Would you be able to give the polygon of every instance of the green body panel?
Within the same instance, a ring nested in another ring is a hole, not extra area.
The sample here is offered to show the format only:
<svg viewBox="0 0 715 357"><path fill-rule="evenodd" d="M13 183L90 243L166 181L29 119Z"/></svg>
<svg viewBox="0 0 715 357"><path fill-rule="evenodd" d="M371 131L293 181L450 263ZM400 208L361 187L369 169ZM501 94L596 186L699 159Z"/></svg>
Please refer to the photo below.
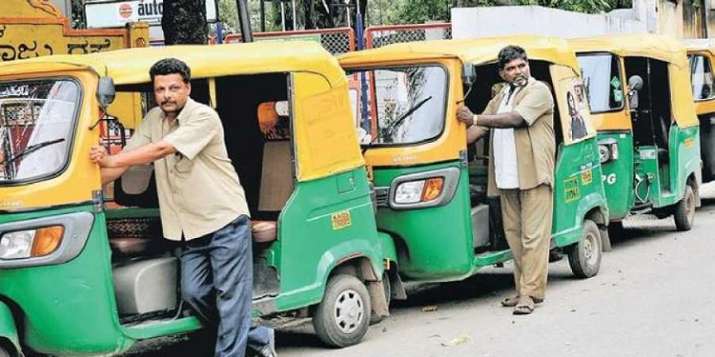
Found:
<svg viewBox="0 0 715 357"><path fill-rule="evenodd" d="M680 201L683 196L688 177L695 174L700 168L700 146L699 127L680 128L676 125L672 125L669 134L669 150L667 154L669 161L667 165L660 165L657 146L645 145L635 148L631 131L615 132L606 131L597 133L599 140L611 138L617 140L618 150L618 158L603 165L603 180L607 198L610 217L611 220L619 220L627 216L632 210L645 206L656 208L671 206Z"/></svg>
<svg viewBox="0 0 715 357"><path fill-rule="evenodd" d="M123 328L123 332L129 337L136 340L148 339L153 337L170 335L194 331L202 328L202 325L198 319L194 316L190 316L179 319L163 321L153 323L141 324L134 326Z"/></svg>
<svg viewBox="0 0 715 357"><path fill-rule="evenodd" d="M570 145L559 145L557 159L555 167L553 191L553 204L552 245L558 247L566 246L577 243L581 237L583 220L592 210L599 210L606 220L609 214L605 193L601 182L602 172L595 138L590 138Z"/></svg>
<svg viewBox="0 0 715 357"><path fill-rule="evenodd" d="M394 168L375 167L373 172L374 182L377 187L389 187L395 178L404 175L454 167L460 170L459 182L453 199L446 204L441 206L417 209L399 210L383 207L378 208L378 229L392 235L396 242L400 272L406 278L411 280L432 281L459 280L472 274L474 259L471 225L467 168L457 161L446 163L422 166Z"/></svg>
<svg viewBox="0 0 715 357"><path fill-rule="evenodd" d="M368 258L376 275L381 276L383 269L383 239L377 234L374 211L365 167L361 167L351 171L315 180L297 183L294 191L281 213L278 240L271 248L269 254L269 263L278 269L280 280L280 293L276 300L276 306L279 311L291 310L311 305L321 301L330 272L341 263L360 257ZM347 211L351 221L334 226L333 221L336 214L344 218Z"/></svg>
<svg viewBox="0 0 715 357"><path fill-rule="evenodd" d="M20 351L20 347L17 329L17 325L15 323L14 318L11 311L7 305L1 302L0 303L0 340L7 339L17 351Z"/></svg>
<svg viewBox="0 0 715 357"><path fill-rule="evenodd" d="M627 216L634 204L633 177L634 154L633 145L633 136L631 131L606 131L602 132L598 132L598 140L611 139L615 140L617 144L618 155L617 159L607 162L602 165L602 179L608 204L609 214L611 220L619 220Z"/></svg>
<svg viewBox="0 0 715 357"><path fill-rule="evenodd" d="M59 355L70 354L77 355L116 352L126 349L133 342L123 335L120 329L113 290L110 262L110 250L108 245L104 214L95 214L95 220L88 239L82 252L74 259L65 264L0 270L0 295L16 304L20 310L18 325L23 327L22 335L24 344L39 352ZM14 214L1 214L0 223L18 221L82 211L92 212L92 205L82 207Z"/></svg>
<svg viewBox="0 0 715 357"><path fill-rule="evenodd" d="M388 260L392 262L398 262L398 257L397 252L394 241L390 235L382 232L378 232L378 236L380 237L384 259Z"/></svg>

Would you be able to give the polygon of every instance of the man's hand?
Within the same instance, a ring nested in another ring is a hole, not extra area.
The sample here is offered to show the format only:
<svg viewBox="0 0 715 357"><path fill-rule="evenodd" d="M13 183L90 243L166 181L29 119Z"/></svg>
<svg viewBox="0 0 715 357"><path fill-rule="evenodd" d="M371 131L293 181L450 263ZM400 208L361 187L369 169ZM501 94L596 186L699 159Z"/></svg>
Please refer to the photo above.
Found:
<svg viewBox="0 0 715 357"><path fill-rule="evenodd" d="M90 160L99 165L100 167L105 168L111 167L111 159L103 145L94 145L90 150Z"/></svg>
<svg viewBox="0 0 715 357"><path fill-rule="evenodd" d="M474 123L474 115L469 108L464 105L460 105L457 110L457 118L460 122L464 123L469 127L473 125Z"/></svg>

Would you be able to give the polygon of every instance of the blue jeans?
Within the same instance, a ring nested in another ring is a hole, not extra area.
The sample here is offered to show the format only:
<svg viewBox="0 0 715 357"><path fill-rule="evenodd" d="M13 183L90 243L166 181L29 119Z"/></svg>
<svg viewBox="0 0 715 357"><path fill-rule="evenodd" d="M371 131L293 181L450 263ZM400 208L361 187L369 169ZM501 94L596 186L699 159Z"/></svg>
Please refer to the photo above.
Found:
<svg viewBox="0 0 715 357"><path fill-rule="evenodd" d="M208 328L216 331L215 356L245 357L247 345L258 349L270 343L272 332L269 328L261 326L251 328L251 316L253 273L253 265L250 220L247 216L242 215L226 226L213 233L186 242L181 255L181 283L182 297L195 311Z"/></svg>

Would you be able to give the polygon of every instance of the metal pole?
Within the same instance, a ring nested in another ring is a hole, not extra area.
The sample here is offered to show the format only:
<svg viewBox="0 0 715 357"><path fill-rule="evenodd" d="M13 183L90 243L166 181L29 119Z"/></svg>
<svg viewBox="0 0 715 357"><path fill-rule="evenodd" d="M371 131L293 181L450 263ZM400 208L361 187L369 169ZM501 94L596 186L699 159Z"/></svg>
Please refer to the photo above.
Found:
<svg viewBox="0 0 715 357"><path fill-rule="evenodd" d="M297 30L297 21L296 16L297 18L296 4L295 0L292 0L292 5L293 23L293 31Z"/></svg>
<svg viewBox="0 0 715 357"><path fill-rule="evenodd" d="M345 0L346 8L347 28L348 27L352 27L351 22L349 7L350 0Z"/></svg>
<svg viewBox="0 0 715 357"><path fill-rule="evenodd" d="M261 32L265 32L265 0L260 0L260 15L261 27L260 25Z"/></svg>
<svg viewBox="0 0 715 357"><path fill-rule="evenodd" d="M250 23L249 8L248 8L246 0L236 0L237 4L238 14L241 30L242 38L243 43L253 42L253 36Z"/></svg>
<svg viewBox="0 0 715 357"><path fill-rule="evenodd" d="M285 20L285 9L284 2L282 1L280 2L281 6L281 15L282 31L286 31Z"/></svg>

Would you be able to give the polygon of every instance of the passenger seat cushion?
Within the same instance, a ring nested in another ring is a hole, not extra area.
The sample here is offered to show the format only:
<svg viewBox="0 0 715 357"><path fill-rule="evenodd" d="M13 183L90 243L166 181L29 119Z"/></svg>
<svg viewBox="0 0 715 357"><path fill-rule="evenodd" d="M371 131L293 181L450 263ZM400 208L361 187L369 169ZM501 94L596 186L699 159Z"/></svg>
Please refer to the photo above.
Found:
<svg viewBox="0 0 715 357"><path fill-rule="evenodd" d="M260 243L265 243L275 241L277 238L277 233L276 228L278 223L274 221L252 221L252 236L254 241Z"/></svg>

